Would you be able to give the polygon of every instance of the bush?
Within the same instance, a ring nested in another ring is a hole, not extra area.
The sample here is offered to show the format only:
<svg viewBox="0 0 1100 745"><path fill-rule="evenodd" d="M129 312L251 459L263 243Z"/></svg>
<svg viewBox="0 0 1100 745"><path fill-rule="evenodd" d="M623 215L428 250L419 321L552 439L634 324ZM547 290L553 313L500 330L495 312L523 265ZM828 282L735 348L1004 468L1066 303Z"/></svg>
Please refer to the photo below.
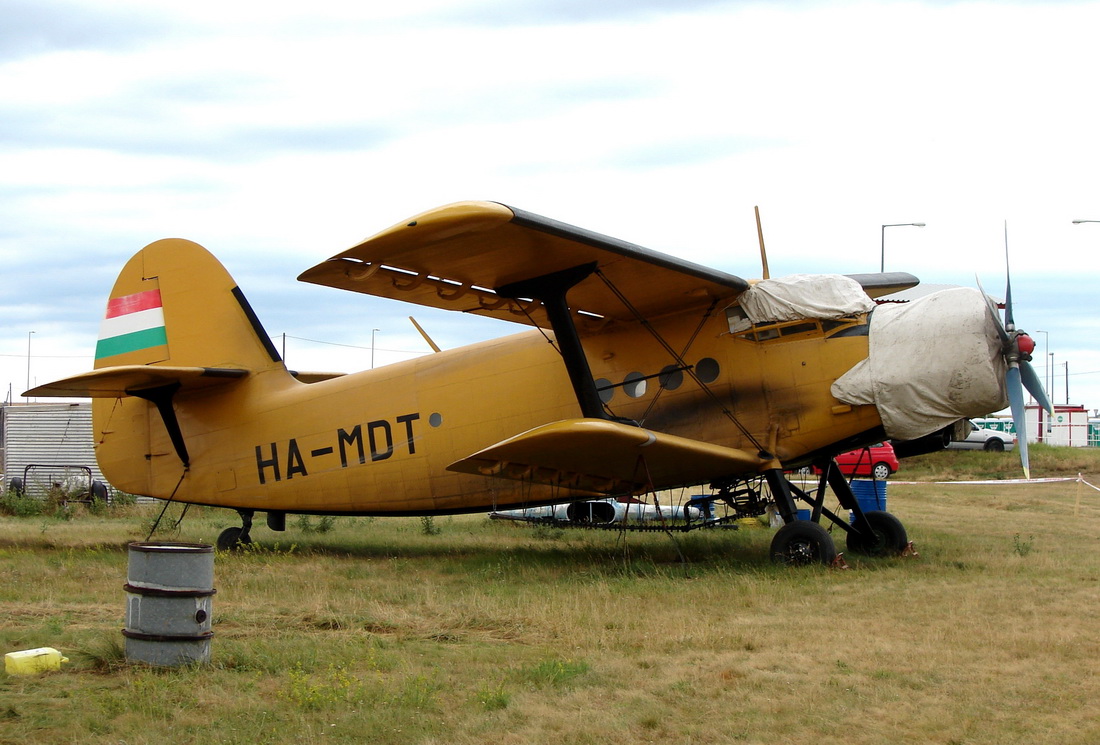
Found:
<svg viewBox="0 0 1100 745"><path fill-rule="evenodd" d="M27 496L13 490L9 489L0 496L0 514L17 517L31 517L41 515L47 512L47 504L42 500Z"/></svg>

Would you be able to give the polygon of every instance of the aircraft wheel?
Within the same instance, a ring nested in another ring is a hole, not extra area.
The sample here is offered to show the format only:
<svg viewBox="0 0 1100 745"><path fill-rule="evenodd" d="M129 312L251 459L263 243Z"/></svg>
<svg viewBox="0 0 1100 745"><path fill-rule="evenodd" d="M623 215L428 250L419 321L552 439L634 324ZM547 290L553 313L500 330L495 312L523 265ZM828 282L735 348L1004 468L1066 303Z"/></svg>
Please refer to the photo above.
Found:
<svg viewBox="0 0 1100 745"><path fill-rule="evenodd" d="M251 543L251 539L248 535L243 533L243 528L237 527L231 527L224 530L218 537L216 542L216 546L219 551L233 551Z"/></svg>
<svg viewBox="0 0 1100 745"><path fill-rule="evenodd" d="M907 534L900 520L886 511L871 510L864 513L872 529L872 537L868 538L855 531L849 532L847 538L847 547L849 551L871 556L885 556L897 554L904 550L908 544Z"/></svg>
<svg viewBox="0 0 1100 745"><path fill-rule="evenodd" d="M983 448L985 451L1001 452L1005 449L1004 444L1000 439L995 438L987 440Z"/></svg>
<svg viewBox="0 0 1100 745"><path fill-rule="evenodd" d="M836 549L833 539L825 529L818 523L802 520L796 520L781 527L777 532L771 544L771 556L775 563L794 565L806 565L816 563L830 565L836 558Z"/></svg>
<svg viewBox="0 0 1100 745"><path fill-rule="evenodd" d="M890 476L892 472L889 465L884 462L875 463L872 469L872 475L875 480L885 480Z"/></svg>

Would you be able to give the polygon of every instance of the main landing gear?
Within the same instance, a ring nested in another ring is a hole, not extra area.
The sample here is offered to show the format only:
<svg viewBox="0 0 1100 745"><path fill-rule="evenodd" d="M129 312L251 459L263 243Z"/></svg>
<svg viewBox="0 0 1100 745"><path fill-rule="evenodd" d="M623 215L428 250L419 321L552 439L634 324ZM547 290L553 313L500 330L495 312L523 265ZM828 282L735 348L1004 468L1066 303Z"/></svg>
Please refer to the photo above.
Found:
<svg viewBox="0 0 1100 745"><path fill-rule="evenodd" d="M217 538L216 544L218 551L228 551L237 550L252 543L250 533L253 522L254 510L248 509L238 509L237 511L241 518L242 526L226 528ZM286 529L286 513L281 511L268 511L266 523L269 529L280 532Z"/></svg>
<svg viewBox="0 0 1100 745"><path fill-rule="evenodd" d="M832 565L838 562L838 555L832 535L821 524L822 516L846 533L847 551L870 556L900 555L909 545L905 529L897 518L884 511L863 511L855 497L849 484L834 461L818 464L821 474L816 492L807 493L790 482L782 471L774 469L764 473L776 511L785 523L777 532L771 543L770 554L774 562L793 565L819 564ZM727 486L722 489L724 500L740 513L761 515L765 502L751 487L737 489ZM824 495L827 487L832 489L843 509L840 516L824 507ZM811 520L801 520L797 518L796 498L811 506ZM845 510L854 514L851 523L842 516Z"/></svg>

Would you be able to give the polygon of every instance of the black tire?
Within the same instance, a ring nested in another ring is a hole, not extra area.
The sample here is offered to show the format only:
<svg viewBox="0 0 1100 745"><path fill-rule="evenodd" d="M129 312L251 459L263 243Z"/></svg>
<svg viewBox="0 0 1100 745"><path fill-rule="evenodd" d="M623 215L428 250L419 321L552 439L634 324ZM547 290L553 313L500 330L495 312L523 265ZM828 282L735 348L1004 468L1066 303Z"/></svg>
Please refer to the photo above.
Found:
<svg viewBox="0 0 1100 745"><path fill-rule="evenodd" d="M849 551L869 556L887 556L901 553L908 544L907 534L901 522L893 515L884 511L872 510L864 513L872 529L873 536L869 538L855 531L849 532L847 536L847 547Z"/></svg>
<svg viewBox="0 0 1100 745"><path fill-rule="evenodd" d="M831 565L837 557L835 544L831 536L820 524L811 521L797 520L780 527L771 544L771 559L776 563L792 565L807 565L816 563Z"/></svg>
<svg viewBox="0 0 1100 745"><path fill-rule="evenodd" d="M232 551L240 549L242 546L250 544L251 540L249 536L243 533L243 528L237 527L231 527L224 530L218 537L216 542L216 546L219 551Z"/></svg>
<svg viewBox="0 0 1100 745"><path fill-rule="evenodd" d="M1003 452L1005 448L1003 441L997 438L988 439L982 448L986 451L995 452Z"/></svg>
<svg viewBox="0 0 1100 745"><path fill-rule="evenodd" d="M890 466L885 462L878 462L873 465L871 472L873 479L878 480L886 480L892 473Z"/></svg>
<svg viewBox="0 0 1100 745"><path fill-rule="evenodd" d="M23 479L20 477L14 477L10 479L9 485L9 489L16 494L22 496L24 491Z"/></svg>

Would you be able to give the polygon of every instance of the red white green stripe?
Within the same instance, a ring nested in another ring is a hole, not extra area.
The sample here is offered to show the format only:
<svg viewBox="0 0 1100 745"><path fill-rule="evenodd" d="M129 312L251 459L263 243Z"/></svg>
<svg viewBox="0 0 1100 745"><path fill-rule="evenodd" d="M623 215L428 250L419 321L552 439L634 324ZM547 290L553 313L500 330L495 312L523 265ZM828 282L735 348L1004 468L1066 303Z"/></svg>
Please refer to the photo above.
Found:
<svg viewBox="0 0 1100 745"><path fill-rule="evenodd" d="M101 326L96 351L96 360L126 353L139 351L167 344L166 332L160 291L157 289L109 299L106 314Z"/></svg>

